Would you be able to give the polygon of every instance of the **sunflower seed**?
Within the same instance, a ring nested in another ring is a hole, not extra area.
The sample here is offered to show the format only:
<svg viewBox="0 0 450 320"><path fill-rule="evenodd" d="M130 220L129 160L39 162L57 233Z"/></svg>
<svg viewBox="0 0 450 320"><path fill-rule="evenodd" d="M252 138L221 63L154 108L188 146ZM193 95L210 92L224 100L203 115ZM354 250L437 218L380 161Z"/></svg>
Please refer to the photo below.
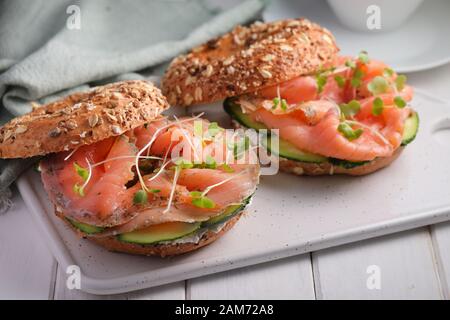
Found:
<svg viewBox="0 0 450 320"><path fill-rule="evenodd" d="M96 126L98 122L99 118L97 114L92 114L88 119L89 126L92 128Z"/></svg>

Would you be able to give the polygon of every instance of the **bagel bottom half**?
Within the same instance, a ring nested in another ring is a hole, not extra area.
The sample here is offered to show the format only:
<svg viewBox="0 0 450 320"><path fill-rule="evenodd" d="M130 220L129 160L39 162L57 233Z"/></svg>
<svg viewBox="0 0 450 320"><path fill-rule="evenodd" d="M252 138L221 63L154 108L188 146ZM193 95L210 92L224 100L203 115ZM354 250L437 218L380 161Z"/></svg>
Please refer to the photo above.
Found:
<svg viewBox="0 0 450 320"><path fill-rule="evenodd" d="M118 240L115 236L101 237L88 237L74 226L60 213L56 212L56 215L60 218L73 230L81 237L85 238L105 248L110 251L149 256L155 256L166 257L178 255L193 251L205 246L217 240L235 225L242 215L245 214L245 210L226 221L224 226L217 232L210 230L206 231L197 243L178 243L170 244L170 243L146 245L125 242Z"/></svg>
<svg viewBox="0 0 450 320"><path fill-rule="evenodd" d="M397 159L405 147L401 146L389 157L380 157L361 165L350 168L346 168L342 166L333 164L331 162L317 163L313 163L303 162L287 159L283 157L279 157L279 166L280 170L286 172L297 175L317 176L322 175L327 175L340 174L358 176L366 175L372 173L390 165L393 161ZM235 129L240 129L238 128L247 129L243 126L240 123L233 119L232 120L232 124Z"/></svg>
<svg viewBox="0 0 450 320"><path fill-rule="evenodd" d="M393 154L392 156L388 157L377 158L367 163L351 168L347 168L327 162L325 163L310 163L291 160L280 157L280 161L279 166L282 171L299 175L310 175L308 176L324 175L341 174L357 176L366 175L372 173L390 165L400 155L404 148L405 147L399 147Z"/></svg>

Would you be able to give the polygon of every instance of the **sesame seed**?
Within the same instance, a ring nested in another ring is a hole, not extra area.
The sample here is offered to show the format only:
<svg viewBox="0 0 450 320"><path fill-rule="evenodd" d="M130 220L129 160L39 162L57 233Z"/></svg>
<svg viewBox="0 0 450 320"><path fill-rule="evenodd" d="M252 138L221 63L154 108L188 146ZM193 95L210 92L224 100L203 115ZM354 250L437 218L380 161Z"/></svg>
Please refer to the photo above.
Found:
<svg viewBox="0 0 450 320"><path fill-rule="evenodd" d="M209 77L211 76L213 72L213 68L212 65L207 65L207 66L204 72L203 73L204 76Z"/></svg>
<svg viewBox="0 0 450 320"><path fill-rule="evenodd" d="M195 78L190 76L188 76L185 81L185 86L187 86L194 82L195 80Z"/></svg>
<svg viewBox="0 0 450 320"><path fill-rule="evenodd" d="M202 89L199 87L197 87L195 91L194 97L195 95L195 100L200 101L202 100Z"/></svg>
<svg viewBox="0 0 450 320"><path fill-rule="evenodd" d="M294 50L293 49L291 46L285 45L284 44L280 46L280 48L281 50L286 52Z"/></svg>
<svg viewBox="0 0 450 320"><path fill-rule="evenodd" d="M332 45L333 43L332 39L326 34L325 33L322 37L324 41L325 41L329 44Z"/></svg>
<svg viewBox="0 0 450 320"><path fill-rule="evenodd" d="M234 56L230 56L230 57L226 59L223 61L223 65L226 66L230 65L234 60Z"/></svg>
<svg viewBox="0 0 450 320"><path fill-rule="evenodd" d="M112 128L111 129L114 134L120 134L121 132L121 130L119 126L115 125L114 125L110 127Z"/></svg>
<svg viewBox="0 0 450 320"><path fill-rule="evenodd" d="M266 62L272 61L275 57L275 56L271 54L268 54L266 55L261 59Z"/></svg>
<svg viewBox="0 0 450 320"><path fill-rule="evenodd" d="M271 71L270 73L268 70L264 69L260 69L259 71L262 76L267 79L272 77Z"/></svg>
<svg viewBox="0 0 450 320"><path fill-rule="evenodd" d="M28 128L26 128L28 127L24 125L20 125L16 128L15 133L16 134L20 134L26 132Z"/></svg>
<svg viewBox="0 0 450 320"><path fill-rule="evenodd" d="M61 132L61 129L57 127L53 129L48 133L49 137L53 137L52 138L60 136Z"/></svg>
<svg viewBox="0 0 450 320"><path fill-rule="evenodd" d="M184 101L186 105L190 105L193 101L193 99L192 95L190 95L189 93L184 96Z"/></svg>
<svg viewBox="0 0 450 320"><path fill-rule="evenodd" d="M97 114L92 114L88 119L89 126L92 128L96 126L98 122L99 118Z"/></svg>

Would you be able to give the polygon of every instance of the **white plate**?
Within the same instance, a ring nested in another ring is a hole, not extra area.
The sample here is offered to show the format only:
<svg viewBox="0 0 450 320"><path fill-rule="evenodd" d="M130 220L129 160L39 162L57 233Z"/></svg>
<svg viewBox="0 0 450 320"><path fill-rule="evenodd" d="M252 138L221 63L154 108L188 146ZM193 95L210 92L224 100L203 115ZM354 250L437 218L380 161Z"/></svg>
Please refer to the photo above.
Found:
<svg viewBox="0 0 450 320"><path fill-rule="evenodd" d="M81 289L90 293L109 294L130 291L177 281L303 253L328 247L443 221L450 220L450 104L419 92L413 102L421 117L420 131L417 138L391 166L374 174L364 177L331 176L319 177L300 177L284 174L263 177L248 213L228 234L209 246L192 253L169 259L142 257L108 252L86 240L80 239L64 224L55 215L44 191L38 174L31 170L18 181L18 187L32 215L56 258L63 268L73 264L80 266L82 272ZM206 109L210 118L225 118L222 109L199 106L195 110Z"/></svg>
<svg viewBox="0 0 450 320"><path fill-rule="evenodd" d="M450 30L450 0L426 0L408 20L407 22L394 31L384 33L358 32L348 29L341 25L329 6L324 0L278 0L272 2L263 14L264 20L271 21L286 18L305 17L326 27L334 34L343 54L354 56L362 50L367 50L370 56L386 62L399 72L411 72L429 69L450 62L450 42L448 38Z"/></svg>

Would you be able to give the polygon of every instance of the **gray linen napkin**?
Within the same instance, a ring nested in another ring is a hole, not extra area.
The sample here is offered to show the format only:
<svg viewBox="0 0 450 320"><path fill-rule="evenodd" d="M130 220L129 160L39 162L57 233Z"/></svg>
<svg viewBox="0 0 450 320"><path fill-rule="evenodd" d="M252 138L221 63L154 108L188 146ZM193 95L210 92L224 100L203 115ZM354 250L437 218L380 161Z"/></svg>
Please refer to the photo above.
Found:
<svg viewBox="0 0 450 320"><path fill-rule="evenodd" d="M164 69L163 63L194 46L229 30L235 25L249 22L257 18L268 0L247 0L226 11L215 10L204 0L116 0L112 1L104 0L89 1L85 0L18 0L0 2L0 123L4 123L12 117L29 112L31 108L31 102L46 103L71 92L85 90L91 86L124 79L143 79ZM10 184L34 161L30 160L16 161L1 160L0 165L0 212L7 210L9 206Z"/></svg>

